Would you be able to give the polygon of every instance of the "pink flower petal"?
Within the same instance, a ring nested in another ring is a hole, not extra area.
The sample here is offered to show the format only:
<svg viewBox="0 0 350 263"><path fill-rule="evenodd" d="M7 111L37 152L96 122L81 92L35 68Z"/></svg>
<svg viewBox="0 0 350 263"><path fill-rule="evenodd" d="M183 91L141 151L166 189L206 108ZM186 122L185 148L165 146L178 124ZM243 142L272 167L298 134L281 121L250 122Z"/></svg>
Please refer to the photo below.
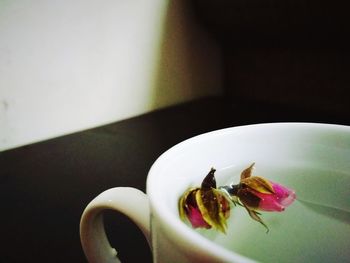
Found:
<svg viewBox="0 0 350 263"><path fill-rule="evenodd" d="M210 228L210 225L205 221L204 220L202 215L198 208L195 208L191 206L189 208L189 212L188 217L189 221L190 221L193 228Z"/></svg>
<svg viewBox="0 0 350 263"><path fill-rule="evenodd" d="M259 197L261 200L258 208L259 210L268 211L277 211L279 212L284 211L285 207L279 203L275 195L273 194L265 194L263 193L255 192L255 195Z"/></svg>
<svg viewBox="0 0 350 263"><path fill-rule="evenodd" d="M251 191L254 195L258 196L261 200L259 204L259 210L268 211L284 211L286 206L288 206L295 200L296 196L294 191L288 188L276 183L271 182L272 185L275 192L274 194L270 194L262 193L255 191Z"/></svg>
<svg viewBox="0 0 350 263"><path fill-rule="evenodd" d="M294 190L288 188L276 183L272 182L276 197L281 205L285 206L286 207L288 206L295 200L296 196Z"/></svg>

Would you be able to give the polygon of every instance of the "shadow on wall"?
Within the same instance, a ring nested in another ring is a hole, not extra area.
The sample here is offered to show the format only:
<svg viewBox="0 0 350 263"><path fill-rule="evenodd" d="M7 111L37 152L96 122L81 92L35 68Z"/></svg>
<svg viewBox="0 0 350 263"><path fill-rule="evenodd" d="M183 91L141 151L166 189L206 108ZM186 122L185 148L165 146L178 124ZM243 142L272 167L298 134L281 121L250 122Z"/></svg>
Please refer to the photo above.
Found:
<svg viewBox="0 0 350 263"><path fill-rule="evenodd" d="M152 108L161 108L173 104L186 100L213 95L220 95L222 92L222 69L220 47L207 33L199 24L196 20L188 1L180 0L170 0L167 9L161 41L158 56L158 63L154 79L154 87L152 99Z"/></svg>
<svg viewBox="0 0 350 263"><path fill-rule="evenodd" d="M344 1L336 0L331 3L316 0L304 1L278 1L236 0L238 1L224 0L213 1L207 0L192 0L195 5L196 12L205 26L221 44L224 60L224 83L226 95L231 98L233 102L241 100L255 102L263 102L282 105L292 108L332 115L349 117L350 111L348 91L350 82L349 76L350 62L349 42L348 38L350 19L347 13L348 9Z"/></svg>

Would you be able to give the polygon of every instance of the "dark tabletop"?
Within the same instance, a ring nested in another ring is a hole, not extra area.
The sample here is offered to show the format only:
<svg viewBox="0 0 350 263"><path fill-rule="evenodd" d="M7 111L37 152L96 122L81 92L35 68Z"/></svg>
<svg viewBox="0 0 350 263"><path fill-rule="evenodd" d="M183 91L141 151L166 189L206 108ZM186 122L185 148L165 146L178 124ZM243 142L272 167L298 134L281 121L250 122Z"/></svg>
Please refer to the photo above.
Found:
<svg viewBox="0 0 350 263"><path fill-rule="evenodd" d="M267 105L255 102L229 101L222 98L214 97L199 100L157 111L133 118L97 128L6 151L0 153L0 193L1 207L0 262L86 262L80 245L79 232L79 221L83 210L90 200L102 191L115 186L130 186L145 190L147 173L152 164L160 154L172 146L187 138L212 130L240 125L267 122L292 121L323 122L350 125L346 114L342 116L288 108L276 105ZM119 257L126 262L151 262L151 255L148 246L141 233L129 220L113 211L105 214L106 227L111 244L119 251Z"/></svg>

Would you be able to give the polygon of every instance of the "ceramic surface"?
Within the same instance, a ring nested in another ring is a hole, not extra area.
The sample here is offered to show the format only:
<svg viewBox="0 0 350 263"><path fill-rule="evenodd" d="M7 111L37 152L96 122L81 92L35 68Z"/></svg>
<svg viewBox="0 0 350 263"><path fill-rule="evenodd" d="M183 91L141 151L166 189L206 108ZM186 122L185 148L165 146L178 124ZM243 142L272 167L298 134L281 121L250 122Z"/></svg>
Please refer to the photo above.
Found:
<svg viewBox="0 0 350 263"><path fill-rule="evenodd" d="M194 137L175 146L159 157L150 170L147 182L147 195L144 203L150 205L150 212L145 211L141 214L150 213L151 231L146 227L148 223L143 219L139 223L141 216L124 212L142 228L145 234L151 240L154 262L252 262L256 261L281 262L315 262L346 261L350 256L347 245L350 241L350 205L348 196L350 192L350 127L337 125L304 123L275 123L243 126L220 130ZM260 225L249 218L244 209L232 208L227 235L219 234L213 231L200 231L194 230L178 218L178 198L188 187L198 186L211 167L217 168L217 184L225 184L238 179L239 172L253 162L256 162L256 172L267 178L296 189L297 201L283 213L263 213L262 217L271 229L268 235ZM113 208L118 210L129 209L125 202ZM97 202L94 207L99 206Z"/></svg>

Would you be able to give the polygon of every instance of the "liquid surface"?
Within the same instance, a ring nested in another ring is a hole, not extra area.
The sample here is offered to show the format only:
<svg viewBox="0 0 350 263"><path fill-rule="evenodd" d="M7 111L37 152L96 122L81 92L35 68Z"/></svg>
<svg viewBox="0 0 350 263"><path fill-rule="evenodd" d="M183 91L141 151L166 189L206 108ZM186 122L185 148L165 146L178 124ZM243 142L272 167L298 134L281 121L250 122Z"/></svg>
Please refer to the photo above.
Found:
<svg viewBox="0 0 350 263"><path fill-rule="evenodd" d="M265 228L257 222L251 219L243 207L232 207L230 218L228 222L229 227L226 235L212 230L198 230L202 235L231 250L261 262L350 262L350 174L337 171L328 171L324 169L289 167L265 166L257 163L253 175L262 176L272 181L277 182L295 190L297 195L297 200L283 212L262 212L261 217L271 230L267 234ZM231 167L217 171L218 185L226 184L230 182L238 183L240 173L244 167Z"/></svg>

